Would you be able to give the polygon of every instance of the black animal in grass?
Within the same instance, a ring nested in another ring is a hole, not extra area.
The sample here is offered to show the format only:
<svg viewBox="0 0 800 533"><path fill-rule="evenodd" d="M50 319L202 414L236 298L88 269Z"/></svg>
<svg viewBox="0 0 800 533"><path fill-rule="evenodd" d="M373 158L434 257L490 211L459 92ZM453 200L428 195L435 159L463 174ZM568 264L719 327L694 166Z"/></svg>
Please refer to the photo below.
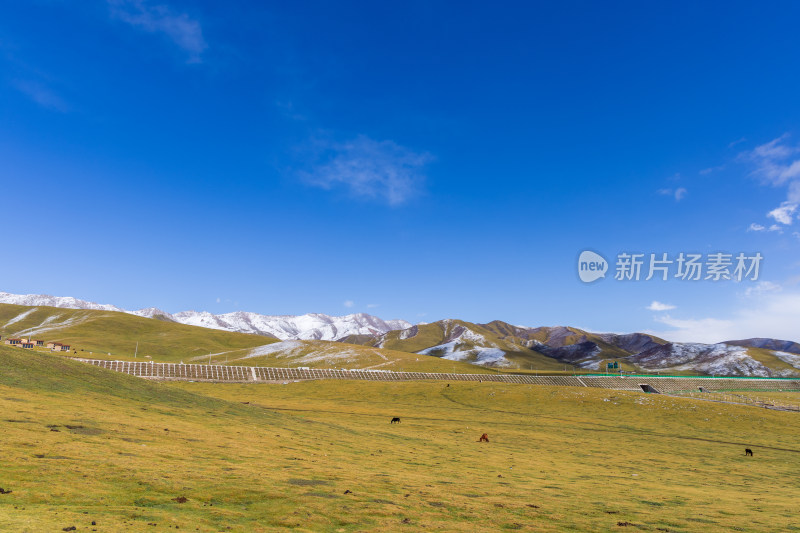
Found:
<svg viewBox="0 0 800 533"><path fill-rule="evenodd" d="M745 456L753 456L753 453L751 449L747 448L745 450Z"/></svg>
<svg viewBox="0 0 800 533"><path fill-rule="evenodd" d="M390 424L397 423L401 423L401 421L399 417L393 417L390 422Z"/></svg>

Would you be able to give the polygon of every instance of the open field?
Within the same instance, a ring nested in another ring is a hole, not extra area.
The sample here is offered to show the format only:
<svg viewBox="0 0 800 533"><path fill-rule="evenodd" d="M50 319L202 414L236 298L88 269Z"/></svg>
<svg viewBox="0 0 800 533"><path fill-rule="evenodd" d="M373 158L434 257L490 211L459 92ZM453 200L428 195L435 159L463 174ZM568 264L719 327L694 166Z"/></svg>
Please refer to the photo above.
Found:
<svg viewBox="0 0 800 533"><path fill-rule="evenodd" d="M800 412L800 392L796 391L770 391L762 390L754 391L739 389L733 389L731 390L704 392L682 392L678 395L682 397L712 401L744 404L762 407L778 408L797 411Z"/></svg>
<svg viewBox="0 0 800 533"><path fill-rule="evenodd" d="M420 530L553 530L786 531L800 528L795 510L800 451L796 439L800 421L799 415L741 406L597 389L480 383L315 381L283 385L186 383L159 384L58 358L0 346L1 465L0 487L13 492L0 495L0 531L58 531L73 524L81 531L147 530L270 531L289 526L308 531ZM490 443L476 443L481 433L489 433ZM755 457L743 457L744 447L753 448ZM392 416L401 416L401 424L388 424Z"/></svg>

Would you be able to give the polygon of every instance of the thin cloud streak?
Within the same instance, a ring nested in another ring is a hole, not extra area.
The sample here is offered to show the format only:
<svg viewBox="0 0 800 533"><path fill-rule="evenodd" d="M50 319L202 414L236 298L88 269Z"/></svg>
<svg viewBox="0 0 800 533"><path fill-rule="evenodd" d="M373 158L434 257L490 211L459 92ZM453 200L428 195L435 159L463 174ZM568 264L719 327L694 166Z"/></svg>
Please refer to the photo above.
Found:
<svg viewBox="0 0 800 533"><path fill-rule="evenodd" d="M377 141L365 136L360 136L349 141L343 142L316 141L314 149L317 155L315 163L310 171L299 172L300 178L308 184L327 190L343 188L355 197L385 202L392 206L399 206L420 193L426 178L423 167L433 159L428 153L417 153L390 140Z"/></svg>
<svg viewBox="0 0 800 533"><path fill-rule="evenodd" d="M776 224L773 224L768 227L757 223L751 223L747 230L749 232L775 232L782 233L782 228Z"/></svg>
<svg viewBox="0 0 800 533"><path fill-rule="evenodd" d="M12 84L18 90L27 96L36 103L45 108L61 112L66 112L70 109L60 96L49 88L39 82L28 80L15 80Z"/></svg>
<svg viewBox="0 0 800 533"><path fill-rule="evenodd" d="M202 29L199 22L191 18L185 13L176 13L167 5L150 5L143 0L107 0L113 17L149 33L160 33L165 35L183 50L189 53L189 63L201 63L201 55L208 47L202 33Z"/></svg>
<svg viewBox="0 0 800 533"><path fill-rule="evenodd" d="M685 187L680 187L676 189L666 188L658 189L657 193L662 195L669 196L673 197L676 202L679 202L687 195L688 191Z"/></svg>

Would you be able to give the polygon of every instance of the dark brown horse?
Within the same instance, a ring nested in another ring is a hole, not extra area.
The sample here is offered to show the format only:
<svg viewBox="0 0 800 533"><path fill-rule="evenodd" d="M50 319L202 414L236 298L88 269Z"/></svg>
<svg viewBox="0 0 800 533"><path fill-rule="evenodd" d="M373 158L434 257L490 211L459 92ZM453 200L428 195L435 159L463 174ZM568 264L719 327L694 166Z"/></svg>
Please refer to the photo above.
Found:
<svg viewBox="0 0 800 533"><path fill-rule="evenodd" d="M391 424L396 423L401 423L401 421L399 417L393 417L390 422Z"/></svg>
<svg viewBox="0 0 800 533"><path fill-rule="evenodd" d="M479 442L489 442L488 436L485 432L484 435L483 433L479 439Z"/></svg>
<svg viewBox="0 0 800 533"><path fill-rule="evenodd" d="M753 453L751 449L747 448L745 450L745 456L753 456Z"/></svg>

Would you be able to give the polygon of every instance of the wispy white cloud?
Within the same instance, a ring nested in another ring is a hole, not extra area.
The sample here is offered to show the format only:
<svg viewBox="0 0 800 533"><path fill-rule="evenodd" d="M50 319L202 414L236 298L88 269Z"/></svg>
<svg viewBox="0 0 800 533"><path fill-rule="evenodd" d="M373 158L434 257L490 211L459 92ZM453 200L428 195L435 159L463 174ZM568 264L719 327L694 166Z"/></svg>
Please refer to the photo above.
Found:
<svg viewBox="0 0 800 533"><path fill-rule="evenodd" d="M732 148L737 145L741 143L746 142L747 138L743 137L731 142L728 144L728 148Z"/></svg>
<svg viewBox="0 0 800 533"><path fill-rule="evenodd" d="M202 29L200 23L185 13L177 13L168 6L163 4L152 5L144 0L107 0L112 16L146 32L164 34L178 46L189 54L189 63L196 63L201 62L201 56L208 46L203 36Z"/></svg>
<svg viewBox="0 0 800 533"><path fill-rule="evenodd" d="M347 300L343 302L343 306L347 308L352 308L355 304L355 302L351 300Z"/></svg>
<svg viewBox="0 0 800 533"><path fill-rule="evenodd" d="M768 337L786 340L800 341L797 325L800 321L800 293L783 291L776 284L755 286L750 292L746 291L740 306L727 317L677 318L667 315L655 319L670 329L651 332L661 337L675 342L708 342L712 343L752 337Z"/></svg>
<svg viewBox="0 0 800 533"><path fill-rule="evenodd" d="M12 83L15 88L24 94L36 103L45 108L61 112L68 112L68 107L64 100L54 91L40 82L28 80L14 80Z"/></svg>
<svg viewBox="0 0 800 533"><path fill-rule="evenodd" d="M779 292L783 290L782 286L776 283L768 281L759 281L756 285L749 287L743 292L746 297L760 296L768 293L772 293Z"/></svg>
<svg viewBox="0 0 800 533"><path fill-rule="evenodd" d="M707 175L712 173L715 172L723 170L725 168L724 164L719 166L711 167L704 169L700 170L699 173L701 175Z"/></svg>
<svg viewBox="0 0 800 533"><path fill-rule="evenodd" d="M782 233L782 228L776 224L773 224L768 227L757 223L751 223L747 230L749 232L775 232Z"/></svg>
<svg viewBox="0 0 800 533"><path fill-rule="evenodd" d="M375 308L379 307L379 304L370 303L372 304L367 304L367 308Z"/></svg>
<svg viewBox="0 0 800 533"><path fill-rule="evenodd" d="M652 311L661 312L676 309L676 306L656 301L653 301L646 309Z"/></svg>
<svg viewBox="0 0 800 533"><path fill-rule="evenodd" d="M777 185L784 183L787 179L791 177L791 170L795 166L796 161L786 161L799 152L798 147L787 144L790 135L787 133L767 143L758 146L752 150L745 152L739 156L752 161L755 165L755 173L771 183Z"/></svg>
<svg viewBox="0 0 800 533"><path fill-rule="evenodd" d="M793 221L794 215L798 208L798 204L789 202L782 202L781 206L780 206L767 213L767 216L774 219L775 221L785 225L791 225Z"/></svg>
<svg viewBox="0 0 800 533"><path fill-rule="evenodd" d="M739 160L749 163L753 166L752 174L760 179L763 183L777 187L787 186L787 199L779 206L767 213L768 217L785 226L791 225L795 219L795 215L800 205L800 146L789 142L790 135L787 133L783 135L757 147L739 154Z"/></svg>
<svg viewBox="0 0 800 533"><path fill-rule="evenodd" d="M430 154L415 152L390 140L377 141L365 136L360 136L345 142L316 141L314 148L316 155L312 170L300 172L300 177L308 184L328 190L343 186L352 196L387 202L390 205L396 206L404 203L421 192L425 180L424 167L433 159Z"/></svg>
<svg viewBox="0 0 800 533"><path fill-rule="evenodd" d="M673 197L677 203L678 202L681 201L688 193L687 189L683 187L679 187L675 189L670 188L666 188L658 189L657 193L662 195L669 196Z"/></svg>

